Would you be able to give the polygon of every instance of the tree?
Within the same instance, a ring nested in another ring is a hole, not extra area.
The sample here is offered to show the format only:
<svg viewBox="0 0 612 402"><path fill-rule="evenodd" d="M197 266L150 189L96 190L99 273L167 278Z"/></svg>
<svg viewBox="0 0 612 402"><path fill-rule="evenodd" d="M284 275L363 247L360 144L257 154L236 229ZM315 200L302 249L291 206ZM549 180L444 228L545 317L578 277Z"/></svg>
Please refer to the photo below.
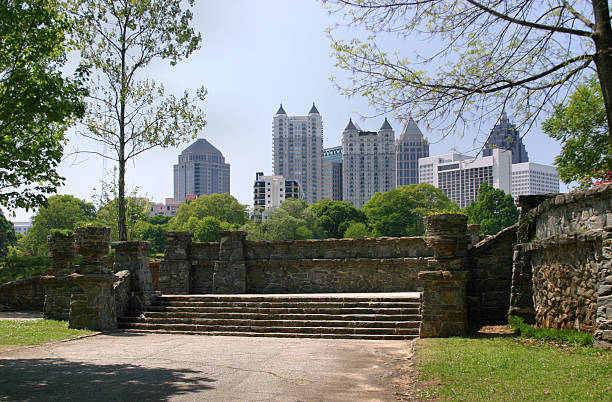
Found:
<svg viewBox="0 0 612 402"><path fill-rule="evenodd" d="M78 225L91 221L95 218L95 208L93 204L81 200L71 195L54 195L49 197L46 204L39 209L37 213L32 219L32 226L26 233L23 239L23 243L26 248L32 250L33 254L40 255L46 255L47 251L47 237L50 233L52 229L63 229L72 230Z"/></svg>
<svg viewBox="0 0 612 402"><path fill-rule="evenodd" d="M247 206L239 203L236 198L227 193L219 194L203 195L192 201L181 204L175 217L170 220L169 227L173 230L189 230L187 227L188 222L192 217L200 220L206 217L214 217L220 222L226 222L238 227L246 223L248 219Z"/></svg>
<svg viewBox="0 0 612 402"><path fill-rule="evenodd" d="M13 224L5 218L4 214L0 210L0 257L5 257L8 253L9 246L14 246L16 242L16 236Z"/></svg>
<svg viewBox="0 0 612 402"><path fill-rule="evenodd" d="M61 71L64 64L66 46L65 33L70 26L58 10L55 0L5 0L0 3L0 204L10 210L18 207L29 209L39 205L63 183L63 179L56 170L62 158L65 141L64 133L74 118L82 115L84 110L82 98L86 91L82 88L79 73L73 80L63 77Z"/></svg>
<svg viewBox="0 0 612 402"><path fill-rule="evenodd" d="M480 186L478 192L478 201L473 202L463 210L468 217L468 224L481 224L481 233L491 235L497 234L501 230L514 224L518 221L519 213L512 196L499 189L496 189L484 182Z"/></svg>
<svg viewBox="0 0 612 402"><path fill-rule="evenodd" d="M349 24L364 26L370 35L367 40L354 39L349 42L332 38L338 66L354 75L351 84L344 92L349 95L362 95L381 108L426 120L450 118L453 123L478 120L487 115L499 116L504 109L512 109L524 123L532 123L544 107L594 68L597 72L604 99L608 128L608 140L612 145L612 28L607 0L578 1L574 0L552 0L544 3L536 0L474 0L456 1L434 0L322 0L339 5L335 11L345 10ZM428 41L419 53L406 57L398 52L388 53L382 44L381 33L397 35L411 41Z"/></svg>
<svg viewBox="0 0 612 402"><path fill-rule="evenodd" d="M344 238L364 238L371 237L371 233L368 229L365 223L361 222L351 222L348 226L344 234Z"/></svg>
<svg viewBox="0 0 612 402"><path fill-rule="evenodd" d="M164 87L149 79L138 79L144 75L144 70L150 63L160 60L168 60L172 66L182 59L190 56L199 46L201 39L189 26L192 16L191 11L181 9L182 0L68 0L69 9L75 20L77 46L85 63L89 64L97 74L97 80L90 82L91 96L88 100L83 136L110 148L114 153L110 155L95 151L91 152L116 161L118 168L118 231L120 240L127 240L125 180L127 161L152 148L175 146L188 139L194 138L205 123L202 113L197 106L196 101L205 99L205 90L201 87L191 99L186 91L181 98L165 94ZM188 0L188 5L193 6L193 0Z"/></svg>
<svg viewBox="0 0 612 402"><path fill-rule="evenodd" d="M298 240L318 238L323 238L325 234L317 216L310 210L305 201L294 199L286 199L281 206L270 213L265 221L261 223L251 222L244 225L241 229L249 233L247 239L254 240L266 240L270 241L281 240Z"/></svg>
<svg viewBox="0 0 612 402"><path fill-rule="evenodd" d="M143 228L141 222L146 222L147 213L150 209L151 203L147 198L137 196L135 191L125 198L125 220L127 240L133 241L138 240L142 240L141 235ZM107 199L106 202L99 206L96 216L97 222L111 228L111 240L116 241L120 239L118 228L118 223L119 219L118 212L118 207L119 199L116 197Z"/></svg>
<svg viewBox="0 0 612 402"><path fill-rule="evenodd" d="M445 212L458 210L458 206L440 190L428 184L413 184L415 185L402 186L384 193L377 193L361 208L367 217L374 236L392 236L396 237L421 235L424 233L423 218L428 212Z"/></svg>
<svg viewBox="0 0 612 402"><path fill-rule="evenodd" d="M581 187L587 187L589 183L582 181L585 177L592 175L594 171L607 171L612 170L612 148L608 142L608 129L605 109L600 87L597 81L594 77L577 87L567 103L556 105L553 115L542 124L543 131L549 136L561 142L562 146L561 154L554 158L560 179L567 184L574 181L579 182Z"/></svg>
<svg viewBox="0 0 612 402"><path fill-rule="evenodd" d="M334 201L327 199L316 202L308 207L319 219L321 225L325 231L327 238L342 238L344 233L349 225L354 222L360 222L365 223L367 219L364 213L356 208L346 201Z"/></svg>

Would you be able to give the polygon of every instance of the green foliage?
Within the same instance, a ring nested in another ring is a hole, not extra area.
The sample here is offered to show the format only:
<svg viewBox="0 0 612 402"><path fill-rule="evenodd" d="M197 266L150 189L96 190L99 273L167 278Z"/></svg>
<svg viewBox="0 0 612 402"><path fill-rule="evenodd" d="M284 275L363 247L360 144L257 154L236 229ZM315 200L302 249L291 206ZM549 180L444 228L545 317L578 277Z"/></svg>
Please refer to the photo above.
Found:
<svg viewBox="0 0 612 402"><path fill-rule="evenodd" d="M49 233L49 235L64 236L64 237L69 236L74 234L74 231L69 229L51 229Z"/></svg>
<svg viewBox="0 0 612 402"><path fill-rule="evenodd" d="M86 92L82 89L79 76L72 80L63 77L61 72L65 61L65 34L69 28L69 24L58 10L56 1L46 0L8 0L0 2L0 204L11 210L18 207L29 209L40 205L64 180L56 170L62 158L66 130L73 118L80 116L84 113L82 98Z"/></svg>
<svg viewBox="0 0 612 402"><path fill-rule="evenodd" d="M325 233L321 225L317 216L309 209L304 201L295 199L288 199L283 202L279 208L270 213L265 222L260 223L250 222L242 226L241 230L248 232L248 240L297 240L319 238L323 238Z"/></svg>
<svg viewBox="0 0 612 402"><path fill-rule="evenodd" d="M579 331L564 329L540 328L526 324L522 318L517 316L510 316L508 322L515 332L522 337L547 341L553 341L571 345L582 346L593 346L594 338L593 334Z"/></svg>
<svg viewBox="0 0 612 402"><path fill-rule="evenodd" d="M142 223L146 217L146 213L149 211L151 203L147 198L135 196L133 194L125 198L126 211L125 214L126 218L127 240L139 240L137 229L141 221ZM119 202L118 198L108 200L104 205L100 206L96 216L97 224L111 228L111 240L115 241L119 240L118 222L119 218L118 206Z"/></svg>
<svg viewBox="0 0 612 402"><path fill-rule="evenodd" d="M182 142L194 138L205 125L204 116L197 104L205 99L206 91L201 87L192 98L186 91L182 97L166 94L163 86L150 79L138 79L147 76L145 69L151 64L164 60L174 65L179 61L190 56L199 46L202 37L189 26L192 18L191 8L194 0L150 0L130 1L108 0L67 0L67 11L74 19L76 47L80 52L84 62L90 66L97 79L90 82L92 95L88 100L87 113L85 117L83 135L116 151L116 155L109 157L118 163L118 232L120 240L127 240L125 184L126 162L151 148L177 146Z"/></svg>
<svg viewBox="0 0 612 402"><path fill-rule="evenodd" d="M143 220L139 220L134 224L133 234L134 240L147 241L151 242L151 254L162 253L165 251L166 237L166 233L168 230L168 223L171 217L163 216L147 216Z"/></svg>
<svg viewBox="0 0 612 402"><path fill-rule="evenodd" d="M230 224L239 226L245 224L248 219L247 206L239 203L236 198L227 193L219 194L203 195L192 201L181 204L177 212L177 215L170 220L169 224L170 230L181 231L187 230L188 221L192 218L200 220L206 217L214 217L220 222L226 222Z"/></svg>
<svg viewBox="0 0 612 402"><path fill-rule="evenodd" d="M502 190L494 188L484 181L479 188L478 201L473 202L464 209L465 214L468 215L468 224L481 224L481 233L491 235L495 234L507 227L514 225L518 220L520 214L511 195L506 193Z"/></svg>
<svg viewBox="0 0 612 402"><path fill-rule="evenodd" d="M341 238L351 223L356 222L366 223L367 219L364 213L356 208L346 201L334 201L326 199L313 204L308 207L319 219L321 225L325 231L327 238Z"/></svg>
<svg viewBox="0 0 612 402"><path fill-rule="evenodd" d="M329 31L337 66L349 74L348 83L337 83L345 95L365 98L383 112L392 111L400 116L412 115L417 121L436 121L445 134L460 132L469 124L509 110L524 127L533 124L556 96L561 95L592 70L596 70L605 93L612 94L612 54L607 52L612 36L608 3L597 1L438 1L322 0L337 5L332 12L345 18ZM368 33L360 38L342 39L346 25L363 27ZM406 46L390 46L389 36L404 38ZM414 41L423 41L427 46L409 46ZM607 107L611 108L612 97L608 96Z"/></svg>
<svg viewBox="0 0 612 402"><path fill-rule="evenodd" d="M79 336L93 333L95 331L85 330L80 330L68 328L68 321L60 321L41 319L40 320L22 321L14 321L8 320L0 321L0 345L7 346L17 346L36 345L48 342L74 338Z"/></svg>
<svg viewBox="0 0 612 402"><path fill-rule="evenodd" d="M362 222L351 222L347 227L344 233L344 238L365 238L372 237L371 233L368 229L366 224Z"/></svg>
<svg viewBox="0 0 612 402"><path fill-rule="evenodd" d="M16 236L13 224L5 218L1 210L0 211L0 257L4 257L8 254L9 246L15 246L16 242Z"/></svg>
<svg viewBox="0 0 612 402"><path fill-rule="evenodd" d="M368 222L374 236L392 236L396 237L407 236L416 236L424 234L423 217L431 212L448 211L457 212L459 207L440 190L428 184L414 184L407 186L402 186L384 193L376 193L367 203L363 205L362 210L368 218Z"/></svg>
<svg viewBox="0 0 612 402"><path fill-rule="evenodd" d="M50 233L52 229L64 229L71 230L85 222L93 220L95 216L95 208L92 204L76 198L71 195L54 195L49 197L45 205L40 208L37 213L32 219L32 227L26 233L21 244L26 250L30 250L35 255L46 255L47 251L47 237Z"/></svg>
<svg viewBox="0 0 612 402"><path fill-rule="evenodd" d="M561 153L554 159L560 179L565 183L578 182L580 188L586 188L593 184L591 180L583 181L585 177L592 175L594 171L612 171L612 151L609 140L606 112L600 86L594 76L587 82L577 87L575 91L566 103L556 105L553 115L542 124L542 129L548 136L557 140L562 144Z"/></svg>
<svg viewBox="0 0 612 402"><path fill-rule="evenodd" d="M564 348L540 342L528 343L521 338L509 337L496 337L492 338L459 338L423 339L418 342L418 352L414 355L420 389L415 397L419 400L487 401L492 400L515 401L539 401L543 400L566 401L596 401L609 400L610 388L610 378L612 378L612 353L592 348Z"/></svg>
<svg viewBox="0 0 612 402"><path fill-rule="evenodd" d="M19 257L6 257L0 259L0 283L4 283L27 278L45 274L48 269L52 267L52 260L45 256L21 256Z"/></svg>
<svg viewBox="0 0 612 402"><path fill-rule="evenodd" d="M194 234L193 240L200 242L217 242L221 240L221 232L232 230L238 230L240 226L226 222L221 221L215 217L208 216L201 219L194 217L190 217L185 227L186 229Z"/></svg>

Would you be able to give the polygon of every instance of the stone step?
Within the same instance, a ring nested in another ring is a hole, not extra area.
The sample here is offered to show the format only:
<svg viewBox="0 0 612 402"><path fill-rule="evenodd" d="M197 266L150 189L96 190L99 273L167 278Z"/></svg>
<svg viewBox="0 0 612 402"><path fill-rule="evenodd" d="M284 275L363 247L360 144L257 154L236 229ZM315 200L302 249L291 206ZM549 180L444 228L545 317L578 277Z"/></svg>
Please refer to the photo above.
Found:
<svg viewBox="0 0 612 402"><path fill-rule="evenodd" d="M218 326L261 327L335 327L366 328L419 328L420 321L357 321L335 320L289 320L267 319L258 320L238 319L226 319L172 318L126 317L119 320L120 324L142 323L149 324L192 324L206 326Z"/></svg>
<svg viewBox="0 0 612 402"><path fill-rule="evenodd" d="M316 326L306 327L293 327L247 326L213 325L181 324L158 324L146 323L120 322L118 325L120 329L155 330L180 331L205 332L241 332L264 333L288 333L311 334L353 334L358 335L362 334L373 335L411 335L418 336L419 328L373 328L351 327L320 327Z"/></svg>
<svg viewBox="0 0 612 402"><path fill-rule="evenodd" d="M157 300L154 304L155 306L172 307L233 307L237 308L248 307L271 308L310 308L314 307L321 308L369 308L373 307L380 308L419 308L420 302L410 301L336 301L323 302L317 301L302 301L298 299L293 301L268 301L264 302L256 301L208 301L204 302L196 301L177 301Z"/></svg>
<svg viewBox="0 0 612 402"><path fill-rule="evenodd" d="M187 312L161 312L149 311L144 315L148 318L168 318L207 319L251 319L253 320L274 318L280 320L342 320L365 321L420 321L421 317L417 308L409 314L394 314L390 315L380 314L279 314L231 312L225 313L209 313Z"/></svg>
<svg viewBox="0 0 612 402"><path fill-rule="evenodd" d="M289 307L279 308L239 307L241 308L231 307L176 307L152 305L147 310L153 312L215 313L228 313L232 312L249 313L284 314L368 314L395 315L399 315L414 314L419 312L418 308L330 308L320 308L316 307L302 308Z"/></svg>
<svg viewBox="0 0 612 402"><path fill-rule="evenodd" d="M293 332L278 333L274 332L265 333L257 332L242 332L220 331L197 332L191 331L168 330L158 329L154 330L150 329L124 329L124 332L130 333L175 334L218 336L235 336L258 337L302 338L331 339L351 339L374 340L410 340L418 337L418 334L400 335L345 334L319 334L312 333L308 334Z"/></svg>
<svg viewBox="0 0 612 402"><path fill-rule="evenodd" d="M157 299L161 301L184 302L244 302L248 301L259 302L352 302L411 302L420 303L420 296L393 296L393 292L383 296L368 296L365 294L358 296L344 296L341 294L331 296L303 295L207 295L163 295Z"/></svg>

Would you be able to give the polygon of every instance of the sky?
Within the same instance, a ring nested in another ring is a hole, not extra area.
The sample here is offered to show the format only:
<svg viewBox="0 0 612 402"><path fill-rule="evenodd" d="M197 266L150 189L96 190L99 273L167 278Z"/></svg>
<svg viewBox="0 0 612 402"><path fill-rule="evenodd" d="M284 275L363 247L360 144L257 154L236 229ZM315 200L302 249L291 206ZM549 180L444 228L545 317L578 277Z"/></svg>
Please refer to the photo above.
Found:
<svg viewBox="0 0 612 402"><path fill-rule="evenodd" d="M306 115L314 102L322 117L324 126L323 147L340 146L342 133L350 117L364 130L377 131L387 116L398 137L403 126L391 113L382 115L363 98L342 96L329 80L333 75L341 81L348 78L348 74L336 67L325 29L342 21L339 15L329 13L318 0L234 0L230 2L196 1L192 26L203 35L202 48L172 68L168 63L156 63L146 70L147 76L164 85L167 91L180 95L186 90L192 93L202 85L209 91L203 106L207 124L197 137L206 139L222 152L231 170L230 192L240 203L252 206L252 187L256 171L272 174L272 119L281 102L288 115ZM142 154L127 165L127 192L137 188L139 195L146 196L153 202L164 202L166 197L173 198L173 165L177 163L178 156L191 142L187 142L176 148L156 148ZM93 155L79 154L65 159L58 170L66 178L65 185L58 189L58 194L70 194L90 202L103 181L109 181L113 166L112 162ZM538 125L523 138L531 161L551 165L561 146L543 134ZM471 153L474 138L484 133L467 133L462 137L455 135L440 141L442 134L419 125L430 142L430 155L448 153L452 150ZM71 130L66 151L97 149L94 144L78 136ZM427 46L427 43L397 38L397 49L405 50L411 46ZM26 221L34 214L19 209L11 221ZM344 37L363 32L347 30ZM560 191L568 191L563 183ZM491 120L488 130L496 123ZM361 116L376 116L365 119Z"/></svg>

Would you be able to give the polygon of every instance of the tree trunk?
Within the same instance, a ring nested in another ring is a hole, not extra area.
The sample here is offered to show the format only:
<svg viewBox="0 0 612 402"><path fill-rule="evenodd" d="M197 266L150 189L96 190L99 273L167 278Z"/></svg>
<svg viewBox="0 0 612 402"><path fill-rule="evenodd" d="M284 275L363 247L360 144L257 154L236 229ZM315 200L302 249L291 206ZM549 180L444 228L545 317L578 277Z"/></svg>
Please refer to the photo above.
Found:
<svg viewBox="0 0 612 402"><path fill-rule="evenodd" d="M595 43L596 50L595 63L605 105L608 125L608 130L610 149L612 149L612 27L610 23L610 15L607 0L592 0L595 22L595 31L593 39Z"/></svg>
<svg viewBox="0 0 612 402"><path fill-rule="evenodd" d="M126 222L125 178L125 167L126 163L125 152L125 124L127 87L126 66L126 55L127 51L125 43L126 30L128 21L126 20L122 31L121 44L121 64L120 101L119 128L119 143L118 162L119 166L118 195L118 223L119 241L128 241Z"/></svg>

